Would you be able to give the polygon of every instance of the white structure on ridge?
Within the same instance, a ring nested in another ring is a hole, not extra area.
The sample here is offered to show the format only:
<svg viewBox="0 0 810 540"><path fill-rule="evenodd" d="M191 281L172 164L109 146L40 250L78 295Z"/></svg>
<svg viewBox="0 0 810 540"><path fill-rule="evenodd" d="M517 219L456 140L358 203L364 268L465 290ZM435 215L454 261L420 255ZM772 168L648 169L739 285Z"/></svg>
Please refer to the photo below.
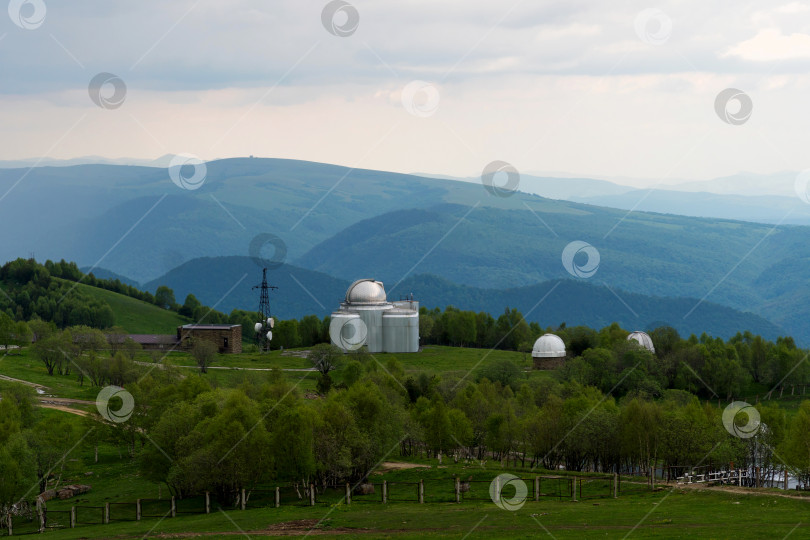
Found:
<svg viewBox="0 0 810 540"><path fill-rule="evenodd" d="M627 340L637 342L638 344L652 353L655 353L655 349L652 340L648 334L642 331L634 331L628 335Z"/></svg>
<svg viewBox="0 0 810 540"><path fill-rule="evenodd" d="M387 352L419 352L419 304L413 299L389 302L382 282L371 279L361 279L351 284L338 310L331 314L330 335L332 343L345 351L355 350L365 345L370 353Z"/></svg>
<svg viewBox="0 0 810 540"><path fill-rule="evenodd" d="M533 362L535 369L551 369L561 367L566 356L566 349L563 341L559 336L552 334L544 334L535 341L532 351Z"/></svg>

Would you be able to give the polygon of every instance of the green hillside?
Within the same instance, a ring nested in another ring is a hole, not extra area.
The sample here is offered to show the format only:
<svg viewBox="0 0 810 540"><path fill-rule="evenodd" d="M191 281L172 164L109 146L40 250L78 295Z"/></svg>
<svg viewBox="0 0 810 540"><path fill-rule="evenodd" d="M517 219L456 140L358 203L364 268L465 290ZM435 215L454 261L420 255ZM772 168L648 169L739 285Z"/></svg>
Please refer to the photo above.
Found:
<svg viewBox="0 0 810 540"><path fill-rule="evenodd" d="M137 334L147 334L151 333L168 334L174 333L178 325L185 324L191 321L173 312L159 307L118 293L78 283L77 287L81 292L110 306L114 314L115 324L122 327L130 333Z"/></svg>

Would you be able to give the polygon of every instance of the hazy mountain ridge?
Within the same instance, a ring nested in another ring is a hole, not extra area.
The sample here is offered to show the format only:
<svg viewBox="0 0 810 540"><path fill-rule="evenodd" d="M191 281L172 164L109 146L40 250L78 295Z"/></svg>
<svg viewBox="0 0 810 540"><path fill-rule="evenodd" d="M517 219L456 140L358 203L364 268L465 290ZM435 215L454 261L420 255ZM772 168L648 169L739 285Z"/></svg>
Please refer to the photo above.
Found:
<svg viewBox="0 0 810 540"><path fill-rule="evenodd" d="M628 291L654 296L703 298L744 311L752 311L780 325L799 339L810 339L806 321L810 311L810 298L801 267L788 274L782 270L792 260L810 257L810 246L806 245L807 228L792 226L775 227L741 222L636 213L630 214L617 226L621 217L617 211L598 207L582 207L573 203L557 202L581 211L575 214L544 212L541 206L536 212L442 205L418 212L433 212L433 218L413 222L403 219L401 211L357 223L323 242L293 263L346 279L363 274L363 269L375 268L377 277L393 284L405 278L410 270L438 275L458 284L484 288L508 288L568 277L560 257L566 245L573 240L586 240L599 250L601 262L594 280ZM761 284L776 283L789 291L790 309L775 300L782 293ZM703 306L685 309L682 317L694 317ZM392 231L391 224L402 224Z"/></svg>
<svg viewBox="0 0 810 540"><path fill-rule="evenodd" d="M98 265L144 284L191 259L224 255L247 256L251 239L259 233L275 233L287 244L287 262L343 281L372 275L392 286L415 273L434 274L461 285L500 290L570 277L561 264L562 250L573 240L587 241L600 251L601 263L594 279L611 287L649 296L702 298L765 317L800 339L810 339L810 298L801 267L785 272L791 261L810 257L806 228L626 211L540 197L520 191L502 198L488 193L480 183L460 182L290 160L244 158L209 162L204 186L188 192L172 183L166 170L150 167L99 165L35 168L20 181L21 170L0 170L0 192L8 191L0 218L0 230L13 231L0 246L0 258L26 257L36 248L36 257L75 260L82 266ZM696 317L702 306L681 317Z"/></svg>

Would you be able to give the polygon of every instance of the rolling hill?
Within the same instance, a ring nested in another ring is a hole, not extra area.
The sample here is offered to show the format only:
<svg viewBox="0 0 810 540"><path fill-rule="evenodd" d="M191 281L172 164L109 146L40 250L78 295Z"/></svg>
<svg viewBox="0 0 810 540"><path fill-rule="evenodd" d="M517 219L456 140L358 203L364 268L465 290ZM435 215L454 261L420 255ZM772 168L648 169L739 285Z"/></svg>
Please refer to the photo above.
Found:
<svg viewBox="0 0 810 540"><path fill-rule="evenodd" d="M132 334L172 334L179 325L185 324L192 321L174 312L167 310L146 302L111 291L83 284L77 284L77 289L89 296L105 303L110 306L114 314L116 325L120 326Z"/></svg>
<svg viewBox="0 0 810 540"><path fill-rule="evenodd" d="M329 279L346 280L372 275L393 286L415 274L433 274L460 285L497 290L527 287L569 277L561 265L561 251L572 241L587 241L599 251L602 260L592 282L646 296L702 299L761 316L803 341L810 342L810 294L802 261L809 259L808 228L628 211L544 198L520 192L504 198L492 195L479 184L289 160L267 159L228 159L207 163L207 178L202 188L188 192L172 184L165 169L135 166L89 165L0 170L0 193L8 190L0 220L2 230L15 231L0 246L0 258L30 255L76 260L81 266L100 266L154 288L149 282L190 260L202 257L248 256L250 241L259 233L274 233L286 243L288 264L315 272L312 282L297 278L315 297L319 281L330 291ZM214 277L215 291L204 300L213 304L231 286ZM285 278L299 293L301 306L312 299L293 279ZM705 309L705 303L680 315L686 323ZM204 294L200 288L176 288L179 299L183 290ZM331 301L318 300L327 310Z"/></svg>
<svg viewBox="0 0 810 540"><path fill-rule="evenodd" d="M190 192L175 185L164 168L111 165L80 165L65 167L40 167L32 169L0 169L0 194L5 193L4 212L0 214L0 230L18 230L0 245L0 261L35 254L38 259L72 259L83 267L99 265L143 284L190 259L203 256L248 255L250 242L258 233L272 233L286 241L289 257L296 257L343 228L370 217L396 209L427 207L443 201L465 204L479 204L516 209L522 207L517 199L489 197L481 185L292 160L243 158L208 162L204 185Z"/></svg>
<svg viewBox="0 0 810 540"><path fill-rule="evenodd" d="M414 271L438 275L458 284L484 288L508 288L568 277L560 259L564 248L570 241L583 240L598 248L601 260L594 280L615 288L646 295L702 298L743 311L755 312L801 340L810 341L810 290L805 283L806 267L797 262L810 257L806 228L793 226L778 227L740 222L633 213L614 228L621 218L614 210L557 201L551 208L569 207L571 213L546 212L549 202L539 198L535 212L441 205L423 210L398 211L366 220L334 235L294 262L299 265L347 279L366 274L370 268L378 278L394 285ZM702 306L686 310L680 316L687 319L698 313ZM789 291L786 303L779 293ZM515 195L528 200L532 195Z"/></svg>

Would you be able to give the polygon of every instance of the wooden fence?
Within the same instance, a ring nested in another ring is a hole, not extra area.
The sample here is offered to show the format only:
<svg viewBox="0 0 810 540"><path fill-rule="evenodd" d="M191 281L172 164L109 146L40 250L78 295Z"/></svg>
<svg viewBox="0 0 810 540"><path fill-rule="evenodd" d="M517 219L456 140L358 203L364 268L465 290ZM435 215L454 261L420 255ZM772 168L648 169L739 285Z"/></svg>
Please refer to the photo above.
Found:
<svg viewBox="0 0 810 540"><path fill-rule="evenodd" d="M312 484L306 488L299 486L282 486L266 489L243 489L228 495L229 503L218 505L242 510L293 505L306 506L369 503L461 503L465 501L492 501L491 486L496 480L463 480L457 477L449 479L421 479L417 482L386 481L370 484L374 489L366 488L361 494L349 484L318 489ZM127 521L139 521L145 518L173 518L180 514L211 514L211 494L206 492L198 497L182 499L139 499L133 502L107 502L102 506L76 505L67 510L49 510L45 504L37 505L37 512L29 517L6 515L0 536L38 533L50 530ZM547 498L574 501L588 499L618 497L620 480L616 473L611 476L539 475L529 478L518 478L525 484L526 494L523 499L511 500L512 504ZM505 498L512 496L496 482L496 493Z"/></svg>

